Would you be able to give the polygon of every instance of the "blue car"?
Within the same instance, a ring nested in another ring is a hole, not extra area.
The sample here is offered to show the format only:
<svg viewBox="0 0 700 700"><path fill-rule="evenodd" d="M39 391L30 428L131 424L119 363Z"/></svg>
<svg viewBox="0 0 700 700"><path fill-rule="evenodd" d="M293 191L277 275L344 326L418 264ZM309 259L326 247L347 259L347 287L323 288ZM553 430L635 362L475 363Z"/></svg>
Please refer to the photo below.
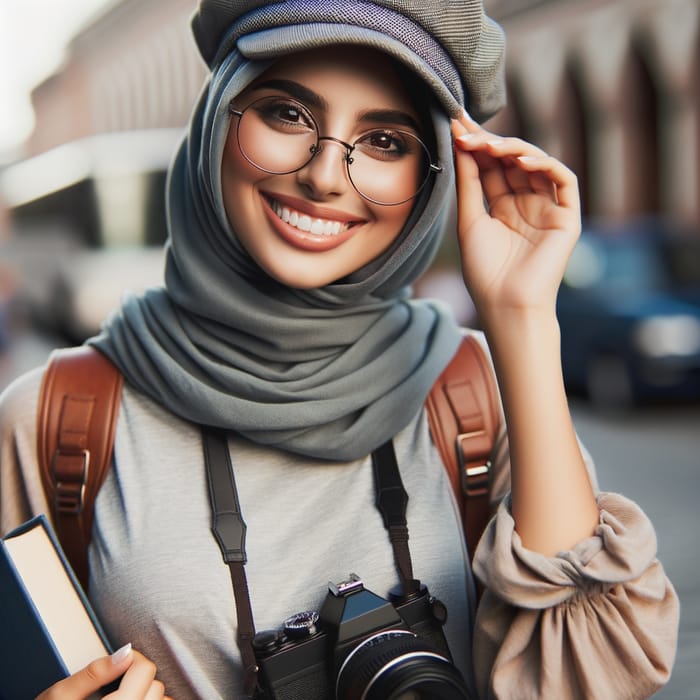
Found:
<svg viewBox="0 0 700 700"><path fill-rule="evenodd" d="M700 235L696 232L672 234L656 223L616 229L593 229L584 231L569 263L557 300L557 311L562 333L562 359L565 382L570 393L584 393L598 406L619 407L651 401L683 400L700 401Z"/></svg>

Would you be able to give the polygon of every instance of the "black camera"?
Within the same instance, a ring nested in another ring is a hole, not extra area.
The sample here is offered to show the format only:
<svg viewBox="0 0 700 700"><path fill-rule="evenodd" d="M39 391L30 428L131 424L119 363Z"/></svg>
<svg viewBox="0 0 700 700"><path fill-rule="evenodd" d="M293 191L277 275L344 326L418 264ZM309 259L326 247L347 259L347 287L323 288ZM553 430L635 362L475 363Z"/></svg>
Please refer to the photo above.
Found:
<svg viewBox="0 0 700 700"><path fill-rule="evenodd" d="M442 629L446 616L446 607L430 595L426 587L420 584L416 593L409 595L394 591L387 600L365 589L361 580L354 573L348 581L330 586L320 613L313 611L299 613L287 619L281 629L258 633L253 641L259 671L257 699L264 700L469 700L470 696L460 672L453 664Z"/></svg>

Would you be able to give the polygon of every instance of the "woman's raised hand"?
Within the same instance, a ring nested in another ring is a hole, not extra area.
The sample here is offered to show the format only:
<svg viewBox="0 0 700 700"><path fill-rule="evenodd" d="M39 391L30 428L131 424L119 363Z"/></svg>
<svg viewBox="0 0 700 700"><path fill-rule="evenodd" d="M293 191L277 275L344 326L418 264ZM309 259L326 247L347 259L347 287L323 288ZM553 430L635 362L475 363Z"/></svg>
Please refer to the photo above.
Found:
<svg viewBox="0 0 700 700"><path fill-rule="evenodd" d="M453 123L457 177L458 227L463 273L483 325L494 360L505 411L511 459L512 511L517 531L525 547L551 557L593 534L599 517L596 501L570 415L561 370L559 330L555 310L556 295L567 263L580 234L580 205L576 178L570 170L538 148L519 139L496 137L465 117Z"/></svg>
<svg viewBox="0 0 700 700"><path fill-rule="evenodd" d="M85 700L101 688L122 676L118 689L106 696L111 700L170 700L165 694L163 683L155 679L157 669L154 663L128 645L109 656L99 658L69 677L58 682L39 695L35 700Z"/></svg>
<svg viewBox="0 0 700 700"><path fill-rule="evenodd" d="M580 233L580 203L576 176L561 163L538 148L519 139L499 137L483 129L466 115L452 124L455 146L458 204L458 232L465 280L479 312L484 315L505 310L519 311L527 309L553 311L557 291L570 255Z"/></svg>

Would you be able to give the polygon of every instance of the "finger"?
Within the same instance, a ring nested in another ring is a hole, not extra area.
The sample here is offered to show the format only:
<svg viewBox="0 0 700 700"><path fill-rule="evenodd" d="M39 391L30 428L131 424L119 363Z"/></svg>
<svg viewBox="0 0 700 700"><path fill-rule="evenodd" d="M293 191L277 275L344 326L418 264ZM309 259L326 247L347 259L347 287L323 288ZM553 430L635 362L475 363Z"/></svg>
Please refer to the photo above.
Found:
<svg viewBox="0 0 700 700"><path fill-rule="evenodd" d="M549 155L539 147L517 138L509 137L503 137L483 131L477 134L469 133L457 138L458 145L476 156L482 156L505 166L518 166L517 159L522 156L543 157Z"/></svg>
<svg viewBox="0 0 700 700"><path fill-rule="evenodd" d="M469 228L474 220L485 213L484 194L481 181L480 168L472 154L459 148L455 148L455 167L459 217L461 226ZM453 133L458 140L466 133L459 123L453 123Z"/></svg>
<svg viewBox="0 0 700 700"><path fill-rule="evenodd" d="M517 138L505 138L483 131L478 134L466 134L458 138L458 143L460 147L471 152L481 165L482 161L485 167L493 168L497 166L504 169L511 169L510 173L503 172L505 176L511 178L511 183L517 191L528 186L528 177L523 173L517 158L521 156L533 156L542 157L547 155L541 148Z"/></svg>
<svg viewBox="0 0 700 700"><path fill-rule="evenodd" d="M505 180L515 193L531 189L536 192L549 195L558 203L566 207L579 206L578 186L575 174L562 163L549 155L539 147L517 138L486 138L481 134L460 139L471 152L485 152L501 163ZM488 196L497 196L504 193L503 181L492 174L485 187Z"/></svg>
<svg viewBox="0 0 700 700"><path fill-rule="evenodd" d="M118 690L106 696L112 700L121 700L121 698L145 698L150 690L155 679L157 669L154 663L137 651L133 651L133 662L121 680Z"/></svg>
<svg viewBox="0 0 700 700"><path fill-rule="evenodd" d="M540 173L544 175L555 185L558 205L572 209L578 210L580 201L578 189L578 182L575 174L557 159L547 156L540 157L536 156L520 156L519 160L523 168L532 173Z"/></svg>
<svg viewBox="0 0 700 700"><path fill-rule="evenodd" d="M521 139L514 137L505 137L494 134L482 129L478 132L468 132L459 122L460 132L457 128L453 129L455 137L466 150L475 151L482 151L488 153L494 157L502 160L523 155L536 156L547 156L546 152L537 146Z"/></svg>
<svg viewBox="0 0 700 700"><path fill-rule="evenodd" d="M143 700L163 700L165 697L165 689L164 685L161 681L153 680L150 687Z"/></svg>
<svg viewBox="0 0 700 700"><path fill-rule="evenodd" d="M456 119L464 128L467 133L483 133L488 134L489 132L484 129L469 113L468 110L463 108L460 112Z"/></svg>
<svg viewBox="0 0 700 700"><path fill-rule="evenodd" d="M467 128L463 122L459 119L452 119L451 122L451 130L453 138L456 139L469 133Z"/></svg>
<svg viewBox="0 0 700 700"><path fill-rule="evenodd" d="M545 196L554 203L558 203L557 193L557 189L555 185L545 173L536 171L531 172L522 167L521 162L516 159L508 158L504 165L504 173L506 179L514 194L535 194Z"/></svg>
<svg viewBox="0 0 700 700"><path fill-rule="evenodd" d="M452 131L455 141L455 155L461 152L465 152L471 155L477 168L475 175L481 179L484 191L479 195L490 199L509 192L507 183L502 172L503 165L500 158L492 156L487 150L487 141L498 140L498 137L482 129L477 133L468 133L460 121L452 121Z"/></svg>
<svg viewBox="0 0 700 700"><path fill-rule="evenodd" d="M480 168L487 196L492 198L513 192L530 191L531 187L527 172L520 168L515 156L523 154L523 149L516 139L505 140L497 136L484 132L479 134L469 134L459 139L459 145L471 152Z"/></svg>
<svg viewBox="0 0 700 700"><path fill-rule="evenodd" d="M486 138L483 134L465 134L455 138L456 150L471 155L478 169L478 175L483 186L483 192L489 201L512 192L510 185L505 176L504 167L505 163L503 158L493 156L489 153Z"/></svg>
<svg viewBox="0 0 700 700"><path fill-rule="evenodd" d="M499 139L500 137L492 132L489 132L467 115L466 117L462 117L452 120L452 129L453 137L457 139L462 136L466 136L475 139L474 143L481 143L486 141Z"/></svg>
<svg viewBox="0 0 700 700"><path fill-rule="evenodd" d="M78 698L86 698L96 692L102 687L114 681L127 671L134 662L134 654L129 643L110 656L102 657L92 662L88 666L54 685L42 694L38 696L37 700L74 700Z"/></svg>
<svg viewBox="0 0 700 700"><path fill-rule="evenodd" d="M531 156L547 156L547 153L539 147L531 143L515 137L502 137L494 136L485 140L486 148L494 155L498 157L503 158L510 156L515 157L526 155Z"/></svg>

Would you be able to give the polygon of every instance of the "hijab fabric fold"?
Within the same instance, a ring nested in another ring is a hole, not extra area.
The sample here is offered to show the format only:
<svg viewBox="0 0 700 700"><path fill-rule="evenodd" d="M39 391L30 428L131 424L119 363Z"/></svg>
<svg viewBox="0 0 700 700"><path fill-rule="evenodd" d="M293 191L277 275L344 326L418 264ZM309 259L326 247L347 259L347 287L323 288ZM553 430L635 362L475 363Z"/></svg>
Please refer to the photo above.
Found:
<svg viewBox="0 0 700 700"><path fill-rule="evenodd" d="M169 235L166 254L165 286L126 298L98 335L88 341L112 359L130 384L185 420L233 431L255 442L315 458L342 461L360 459L408 425L420 409L431 386L456 351L461 335L449 310L438 303L409 299L410 285L426 270L439 244L439 233L452 186L451 142L447 118L435 107L433 117L439 159L444 169L420 197L401 235L390 250L346 279L316 290L296 290L283 286L265 274L244 250L226 218L221 193L220 168L229 123L228 102L270 64L247 60L234 50L215 70L196 107L188 132L177 152L169 173L167 200Z"/></svg>

